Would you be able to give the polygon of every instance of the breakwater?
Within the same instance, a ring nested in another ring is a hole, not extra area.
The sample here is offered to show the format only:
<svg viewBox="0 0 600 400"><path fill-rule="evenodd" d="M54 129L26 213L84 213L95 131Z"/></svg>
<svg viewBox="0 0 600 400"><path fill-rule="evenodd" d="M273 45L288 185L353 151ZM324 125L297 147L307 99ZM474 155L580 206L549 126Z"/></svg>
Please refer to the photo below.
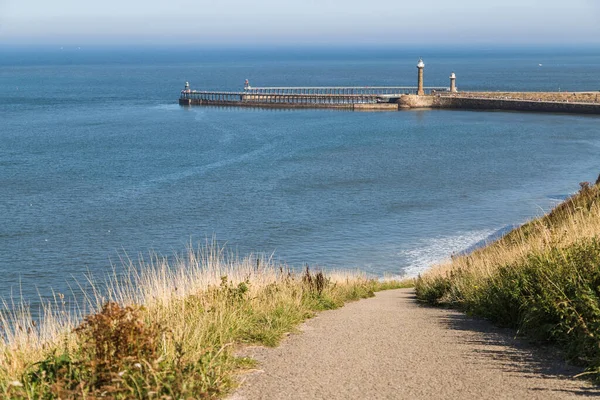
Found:
<svg viewBox="0 0 600 400"><path fill-rule="evenodd" d="M398 101L399 109L426 108L449 109L478 110L490 110L536 112L585 114L593 114L600 115L600 102L574 102L567 99L574 94L549 93L539 94L530 92L522 93L514 93L509 96L504 93L495 97L493 93L485 95L466 92L449 95L427 96L418 96L410 95L401 97ZM549 97L554 100L544 100ZM540 96L536 101L536 95Z"/></svg>
<svg viewBox="0 0 600 400"><path fill-rule="evenodd" d="M520 111L539 112L563 113L586 114L600 114L600 104L594 103L579 103L548 101L522 100L483 98L457 97L450 98L445 97L437 99L435 108L455 109L488 110Z"/></svg>

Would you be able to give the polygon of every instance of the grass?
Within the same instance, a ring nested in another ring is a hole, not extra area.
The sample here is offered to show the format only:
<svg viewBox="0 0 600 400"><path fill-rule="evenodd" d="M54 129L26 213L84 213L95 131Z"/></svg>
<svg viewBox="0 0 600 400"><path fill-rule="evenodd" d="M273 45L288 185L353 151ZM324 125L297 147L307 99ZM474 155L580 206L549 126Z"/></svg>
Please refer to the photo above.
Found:
<svg viewBox="0 0 600 400"><path fill-rule="evenodd" d="M579 192L556 207L551 212L512 231L497 241L470 254L454 257L450 263L436 267L417 279L415 288L419 299L432 304L442 304L459 308L471 314L486 318L500 325L518 329L519 333L540 342L552 342L561 346L572 361L585 365L588 369L586 374L600 382L600 181L595 184L583 183Z"/></svg>
<svg viewBox="0 0 600 400"><path fill-rule="evenodd" d="M287 332L293 331L298 324L319 311L341 307L345 302L373 296L375 291L410 285L392 280L373 280L358 272L324 272L306 270L300 274L267 259L250 256L244 259L236 259L215 246L207 246L170 262L165 258L155 257L140 265L128 264L125 276L114 275L109 279L103 292L93 289L86 294L87 314L67 312L61 296L46 306L44 316L35 324L27 307L7 308L0 315L0 398L22 399L83 398L147 399L152 398L210 398L221 397L235 386L234 374L238 371L253 365L252 359L236 358L234 348L249 343L275 346Z"/></svg>

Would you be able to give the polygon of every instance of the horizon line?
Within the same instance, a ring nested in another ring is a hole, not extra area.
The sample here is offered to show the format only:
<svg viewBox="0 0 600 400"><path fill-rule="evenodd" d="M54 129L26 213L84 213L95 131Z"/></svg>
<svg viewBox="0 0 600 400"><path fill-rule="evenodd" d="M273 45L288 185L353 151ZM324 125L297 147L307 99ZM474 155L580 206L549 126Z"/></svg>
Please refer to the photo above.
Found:
<svg viewBox="0 0 600 400"><path fill-rule="evenodd" d="M223 42L215 43L200 42L190 43L150 43L146 41L130 42L59 42L0 42L0 48L45 48L49 49L60 48L76 49L105 48L151 48L160 49L179 48L228 49L255 49L304 48L308 47L315 48L359 49L398 48L445 48L449 50L466 48L475 49L488 48L492 49L535 48L543 49L558 48L591 48L600 47L600 42L577 43L521 42L522 43L502 42L444 43L429 42L425 43L376 43L364 42L360 43L340 42L272 42L250 43Z"/></svg>

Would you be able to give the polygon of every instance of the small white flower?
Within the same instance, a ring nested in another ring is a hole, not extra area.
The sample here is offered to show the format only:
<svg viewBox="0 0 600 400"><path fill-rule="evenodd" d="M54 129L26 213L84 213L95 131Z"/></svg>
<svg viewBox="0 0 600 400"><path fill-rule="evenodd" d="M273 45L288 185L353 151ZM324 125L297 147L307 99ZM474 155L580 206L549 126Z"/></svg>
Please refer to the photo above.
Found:
<svg viewBox="0 0 600 400"><path fill-rule="evenodd" d="M142 367L140 363L135 363L134 366L139 369L143 368Z"/></svg>
<svg viewBox="0 0 600 400"><path fill-rule="evenodd" d="M122 371L117 374L121 377L125 374L125 372L127 371Z"/></svg>
<svg viewBox="0 0 600 400"><path fill-rule="evenodd" d="M22 387L23 387L23 385L20 381L16 380L14 381L12 381L8 383L9 386Z"/></svg>

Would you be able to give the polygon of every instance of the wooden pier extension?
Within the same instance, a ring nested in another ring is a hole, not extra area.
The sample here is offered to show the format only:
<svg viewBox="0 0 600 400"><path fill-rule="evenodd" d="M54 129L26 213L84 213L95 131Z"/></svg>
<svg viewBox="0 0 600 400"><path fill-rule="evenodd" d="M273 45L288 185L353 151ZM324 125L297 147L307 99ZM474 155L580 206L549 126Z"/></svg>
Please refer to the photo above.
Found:
<svg viewBox="0 0 600 400"><path fill-rule="evenodd" d="M186 82L186 88L182 90L179 100L179 105L208 105L254 107L285 108L334 108L367 110L378 109L397 109L397 101L401 96L409 94L416 94L419 88L415 87L278 87L250 87L248 82L242 92L219 91L203 91L191 90ZM433 94L439 92L450 92L448 87L427 87L423 90L428 94Z"/></svg>

